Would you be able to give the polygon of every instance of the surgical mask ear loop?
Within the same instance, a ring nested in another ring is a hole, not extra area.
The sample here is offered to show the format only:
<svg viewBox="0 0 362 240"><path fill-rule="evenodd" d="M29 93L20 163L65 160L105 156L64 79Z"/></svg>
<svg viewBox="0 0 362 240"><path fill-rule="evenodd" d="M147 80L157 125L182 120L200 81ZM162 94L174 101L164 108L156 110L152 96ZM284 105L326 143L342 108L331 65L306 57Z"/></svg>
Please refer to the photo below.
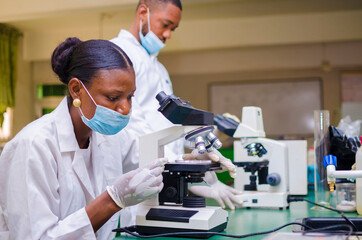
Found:
<svg viewBox="0 0 362 240"><path fill-rule="evenodd" d="M85 86L82 82L81 80L80 82L84 88L91 99L96 106L98 105L94 100L92 96L90 94Z"/></svg>
<svg viewBox="0 0 362 240"><path fill-rule="evenodd" d="M79 80L82 85L86 91L88 95L95 105L98 106L96 102L95 102L93 98L90 94L85 86L82 82L83 81ZM79 107L79 109L83 117L84 116L86 118L81 109L81 107ZM88 117L87 119L89 120Z"/></svg>
<svg viewBox="0 0 362 240"><path fill-rule="evenodd" d="M143 36L142 29L142 19L140 19L140 32Z"/></svg>
<svg viewBox="0 0 362 240"><path fill-rule="evenodd" d="M147 8L148 22L148 32L152 31L151 30L150 27L150 19L149 12L149 8ZM140 19L140 30L143 35L142 30L142 19Z"/></svg>
<svg viewBox="0 0 362 240"><path fill-rule="evenodd" d="M149 33L151 31L150 26L150 17L149 8L147 8L148 20L148 27Z"/></svg>

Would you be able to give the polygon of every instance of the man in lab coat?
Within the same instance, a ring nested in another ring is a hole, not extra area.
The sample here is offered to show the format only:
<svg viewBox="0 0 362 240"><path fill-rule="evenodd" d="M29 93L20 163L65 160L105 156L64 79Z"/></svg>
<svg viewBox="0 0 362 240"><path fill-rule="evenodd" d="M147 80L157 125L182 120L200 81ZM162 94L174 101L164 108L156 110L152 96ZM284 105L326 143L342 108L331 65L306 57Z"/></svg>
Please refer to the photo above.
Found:
<svg viewBox="0 0 362 240"><path fill-rule="evenodd" d="M155 97L161 90L169 95L173 93L171 80L167 71L163 65L158 61L157 56L159 52L165 45L166 41L170 39L172 33L178 26L181 19L182 6L180 0L140 0L138 4L135 17L128 31L123 29L119 33L119 35L111 40L125 51L133 63L136 77L136 84L137 92L133 99L132 116L128 125L127 129L135 133L139 136L167 128L172 126L173 124L157 111L159 104ZM209 198L214 198L223 208L226 204L229 208L234 209L234 204L238 202L234 195L239 193L238 191L225 185L218 181L215 172L206 177L207 183L212 187L206 186L193 186L190 190L195 194ZM165 146L165 155L170 159L174 159L179 158L184 152L184 145L183 138ZM235 175L235 168L232 163L215 150L215 154L211 157L219 158L221 162L229 162L227 169L231 175ZM206 156L198 156L194 150L193 157L198 159Z"/></svg>
<svg viewBox="0 0 362 240"><path fill-rule="evenodd" d="M129 128L139 136L148 133L156 131L172 126L173 124L157 111L159 104L155 97L160 91L164 91L168 95L173 93L171 80L165 67L158 61L157 56L159 52L171 36L171 32L175 30L178 26L181 18L181 4L179 0L141 0L138 5L136 15L129 31L122 29L117 37L111 40L125 51L133 63L136 75L136 82L137 92L133 99L132 115ZM183 154L183 141L177 141L168 145L165 149L165 155L174 157Z"/></svg>

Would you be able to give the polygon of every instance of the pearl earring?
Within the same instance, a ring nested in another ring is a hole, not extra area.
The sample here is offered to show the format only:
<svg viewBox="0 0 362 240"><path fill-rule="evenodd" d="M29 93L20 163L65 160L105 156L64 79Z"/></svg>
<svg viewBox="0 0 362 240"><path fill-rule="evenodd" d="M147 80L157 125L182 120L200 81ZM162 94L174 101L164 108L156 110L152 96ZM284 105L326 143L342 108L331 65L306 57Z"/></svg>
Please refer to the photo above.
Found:
<svg viewBox="0 0 362 240"><path fill-rule="evenodd" d="M80 107L81 105L81 100L77 98L73 100L73 105L76 107Z"/></svg>

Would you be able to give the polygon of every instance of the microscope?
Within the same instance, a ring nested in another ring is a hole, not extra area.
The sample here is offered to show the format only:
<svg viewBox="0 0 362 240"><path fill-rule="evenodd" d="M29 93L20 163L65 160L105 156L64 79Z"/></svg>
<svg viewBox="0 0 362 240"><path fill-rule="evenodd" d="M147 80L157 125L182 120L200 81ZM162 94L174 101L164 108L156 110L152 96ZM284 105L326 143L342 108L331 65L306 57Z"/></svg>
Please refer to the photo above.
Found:
<svg viewBox="0 0 362 240"><path fill-rule="evenodd" d="M221 232L226 228L228 219L228 213L220 207L206 206L204 198L196 196L189 196L188 191L188 184L202 182L206 172L220 169L220 163L214 163L210 160L178 160L165 164L163 175L164 188L159 195L140 204L136 218L136 231L140 234L149 235L153 234L179 232L201 231L202 232ZM196 148L200 153L204 153L212 148L221 148L221 142L213 133L213 113L207 112L193 108L190 103L179 98L173 95L167 95L161 91L156 97L160 104L159 110L168 120L178 125L149 134L140 137L140 166L146 165L151 159L164 157L164 146L169 143L184 137L190 144L190 148ZM185 237L192 237L186 233L178 236ZM211 237L208 235L203 235L202 238Z"/></svg>
<svg viewBox="0 0 362 240"><path fill-rule="evenodd" d="M242 122L240 123L219 114L214 118L214 123L220 131L231 137L235 138L234 145L234 163L237 167L235 181L235 188L244 192L237 197L244 202L241 207L252 208L278 208L283 209L288 207L287 198L287 194L296 195L307 195L307 140L276 140L265 138L262 114L261 108L249 106L242 109Z"/></svg>
<svg viewBox="0 0 362 240"><path fill-rule="evenodd" d="M265 138L265 134L264 129L261 109L257 107L244 107L242 111L242 122L238 126L234 134L234 138L241 138L238 140L234 141L234 163L237 167L235 182L235 188L244 192L244 193L238 196L244 201L242 207L278 208L283 209L288 207L287 196L289 194L288 175L288 156L287 147L284 143L274 140Z"/></svg>

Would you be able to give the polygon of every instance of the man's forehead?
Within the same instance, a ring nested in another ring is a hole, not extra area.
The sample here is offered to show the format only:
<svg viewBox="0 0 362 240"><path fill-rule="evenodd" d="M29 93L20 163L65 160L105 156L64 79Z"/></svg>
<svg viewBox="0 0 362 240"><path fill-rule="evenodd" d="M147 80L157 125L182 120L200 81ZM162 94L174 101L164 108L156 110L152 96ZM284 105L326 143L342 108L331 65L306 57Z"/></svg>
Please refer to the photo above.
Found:
<svg viewBox="0 0 362 240"><path fill-rule="evenodd" d="M182 13L180 9L176 6L171 3L168 3L167 6L155 8L153 12L153 14L159 17L169 21L175 24L176 24L175 22L180 20L181 14Z"/></svg>
<svg viewBox="0 0 362 240"><path fill-rule="evenodd" d="M149 7L151 11L160 11L164 12L175 11L181 12L181 9L176 5L175 5L171 2L162 2L164 3L157 4L153 4L150 6Z"/></svg>
<svg viewBox="0 0 362 240"><path fill-rule="evenodd" d="M145 3L150 9L151 10L155 8L162 8L164 9L170 6L172 6L178 8L181 12L180 6L177 5L177 3L175 3L172 1L153 0L149 1L145 2Z"/></svg>

